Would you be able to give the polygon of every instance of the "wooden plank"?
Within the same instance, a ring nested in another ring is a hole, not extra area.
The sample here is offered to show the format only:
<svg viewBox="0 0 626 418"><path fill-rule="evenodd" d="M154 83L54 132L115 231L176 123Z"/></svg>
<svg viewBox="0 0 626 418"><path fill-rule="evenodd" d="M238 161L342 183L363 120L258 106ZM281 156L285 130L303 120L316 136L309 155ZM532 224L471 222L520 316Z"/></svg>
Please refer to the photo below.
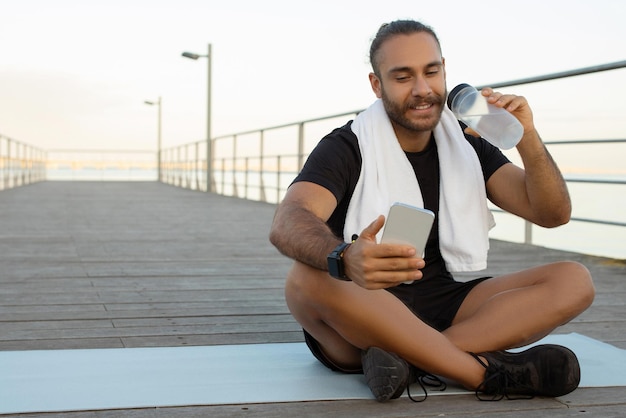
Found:
<svg viewBox="0 0 626 418"><path fill-rule="evenodd" d="M293 324L295 322L290 314L275 314L259 316L255 315L219 316L207 316L203 315L188 317L190 316L168 317L116 319L112 321L115 328L132 327L157 327L165 325L221 325L256 324L279 323Z"/></svg>
<svg viewBox="0 0 626 418"><path fill-rule="evenodd" d="M74 339L60 339L53 338L49 339L38 339L0 341L0 351L7 351L42 350L55 350L78 349L117 348L125 348L124 344L121 338L96 338Z"/></svg>
<svg viewBox="0 0 626 418"><path fill-rule="evenodd" d="M237 306L231 303L213 304L208 308L205 303L198 302L190 306L186 304L173 303L159 304L117 305L115 307L120 309L111 309L99 311L89 309L88 307L78 310L70 305L48 306L47 309L37 310L22 312L0 312L0 322L22 322L49 320L83 320L104 319L163 318L198 317L245 316L251 318L261 318L265 316L273 317L279 315L291 316L287 308L284 304L269 303L265 306ZM28 310L28 306L18 307ZM68 309L56 309L63 306Z"/></svg>
<svg viewBox="0 0 626 418"><path fill-rule="evenodd" d="M140 337L132 336L121 338L126 347L144 347L183 346L231 345L244 344L288 343L304 341L303 332L299 329L296 331L291 331L269 332L265 331L241 333L213 334L184 334L176 335L144 336Z"/></svg>
<svg viewBox="0 0 626 418"><path fill-rule="evenodd" d="M80 182L46 182L0 192L0 350L109 348L242 344L304 341L301 329L288 312L283 295L284 278L292 263L271 246L266 238L275 208L271 205L185 190L156 183ZM620 416L626 407L625 388L580 389L563 398L491 403L477 402L473 396L431 397L423 404L414 404L405 399L381 405L373 401L312 402L258 405L233 405L49 414L45 416L95 417L212 416L313 416L328 417L351 415L396 417L417 415L559 417L574 414L601 416ZM596 283L597 296L591 308L570 323L557 329L557 333L578 332L626 349L626 262L552 250L541 247L491 240L490 264L484 275L496 275L552 261L571 259L587 265Z"/></svg>
<svg viewBox="0 0 626 418"><path fill-rule="evenodd" d="M270 333L293 332L298 331L302 328L295 322L284 323L270 323L217 324L205 325L184 325L149 327L97 328L88 329L63 327L54 329L29 329L5 330L0 336L0 341L22 340L71 339L126 337L148 337L168 335L199 335L259 333L263 332Z"/></svg>

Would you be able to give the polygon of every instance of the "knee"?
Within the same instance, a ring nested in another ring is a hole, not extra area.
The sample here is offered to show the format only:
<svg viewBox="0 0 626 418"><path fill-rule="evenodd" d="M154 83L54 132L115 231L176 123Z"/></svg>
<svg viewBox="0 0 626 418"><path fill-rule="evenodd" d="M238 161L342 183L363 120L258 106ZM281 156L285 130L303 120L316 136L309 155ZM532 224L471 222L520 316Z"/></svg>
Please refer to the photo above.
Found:
<svg viewBox="0 0 626 418"><path fill-rule="evenodd" d="M591 274L585 266L577 262L565 262L563 265L564 271L562 272L562 276L569 292L567 293L571 295L571 301L578 309L581 312L589 307L593 302L595 295L595 289Z"/></svg>
<svg viewBox="0 0 626 418"><path fill-rule="evenodd" d="M285 297L287 303L290 307L295 304L300 304L301 301L305 299L305 295L306 291L304 288L304 284L302 279L300 275L294 273L294 267L288 274L286 280L284 289Z"/></svg>
<svg viewBox="0 0 626 418"><path fill-rule="evenodd" d="M287 304L292 311L298 307L302 307L313 304L316 298L323 292L319 289L320 285L320 277L318 277L322 272L305 265L296 262L287 275L284 291Z"/></svg>

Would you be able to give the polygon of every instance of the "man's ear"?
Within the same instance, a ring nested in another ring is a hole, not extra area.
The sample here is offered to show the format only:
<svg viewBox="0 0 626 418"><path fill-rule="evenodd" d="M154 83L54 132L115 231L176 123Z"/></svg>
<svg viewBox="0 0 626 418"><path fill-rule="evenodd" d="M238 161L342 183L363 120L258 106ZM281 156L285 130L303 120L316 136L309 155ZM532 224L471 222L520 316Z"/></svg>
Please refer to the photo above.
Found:
<svg viewBox="0 0 626 418"><path fill-rule="evenodd" d="M377 75L373 72L369 74L369 78L372 89L378 99L382 97L382 87L381 82Z"/></svg>

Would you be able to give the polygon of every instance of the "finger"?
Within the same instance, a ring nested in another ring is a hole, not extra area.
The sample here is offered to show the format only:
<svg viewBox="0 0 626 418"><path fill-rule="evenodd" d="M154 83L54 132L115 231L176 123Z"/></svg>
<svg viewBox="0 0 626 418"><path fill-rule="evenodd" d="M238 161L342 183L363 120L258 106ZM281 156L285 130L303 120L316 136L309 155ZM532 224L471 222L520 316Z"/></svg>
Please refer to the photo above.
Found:
<svg viewBox="0 0 626 418"><path fill-rule="evenodd" d="M486 97L487 97L491 96L494 92L494 90L493 89L489 87L486 87L481 90L481 94Z"/></svg>
<svg viewBox="0 0 626 418"><path fill-rule="evenodd" d="M488 103L493 104L497 106L499 106L503 103L509 100L506 99L512 96L508 95L504 95L498 92L494 92L488 96L486 96Z"/></svg>
<svg viewBox="0 0 626 418"><path fill-rule="evenodd" d="M377 289L393 287L401 283L410 282L422 279L423 275L421 271L416 270L414 271L406 271L384 272L377 272L368 277L366 284L367 289Z"/></svg>
<svg viewBox="0 0 626 418"><path fill-rule="evenodd" d="M502 107L518 96L509 94L505 94L495 91L488 87L481 89L481 94L485 97L488 102L497 106Z"/></svg>
<svg viewBox="0 0 626 418"><path fill-rule="evenodd" d="M413 248L409 246L404 246L380 244L369 248L367 260L362 266L362 270L365 276L381 274L386 275L398 273L408 273L415 272L425 267L425 261L420 257L410 256L406 256L407 251ZM394 252L394 256L384 257L386 252L384 247L388 247Z"/></svg>
<svg viewBox="0 0 626 418"><path fill-rule="evenodd" d="M425 264L424 259L417 257L408 257L401 255L402 256L397 256L375 259L371 266L373 271L392 272L402 272L418 270L424 268ZM403 249L405 247L399 247Z"/></svg>
<svg viewBox="0 0 626 418"><path fill-rule="evenodd" d="M415 249L412 245L406 244L386 243L382 243L368 249L368 256L379 260L379 262L388 264L398 258L406 260L413 259L414 261L417 254ZM383 270L384 264L382 264L377 266Z"/></svg>
<svg viewBox="0 0 626 418"><path fill-rule="evenodd" d="M359 237L374 241L376 240L376 236L383 226L385 222L385 218L383 215L379 215L375 220L364 229Z"/></svg>
<svg viewBox="0 0 626 418"><path fill-rule="evenodd" d="M514 112L514 111L523 107L527 105L527 101L525 97L523 96L514 96L511 100L507 102L503 102L503 107L504 107L510 112Z"/></svg>
<svg viewBox="0 0 626 418"><path fill-rule="evenodd" d="M496 106L504 108L510 112L521 107L526 106L527 102L525 97L511 94L505 94L495 93L488 97L488 101Z"/></svg>

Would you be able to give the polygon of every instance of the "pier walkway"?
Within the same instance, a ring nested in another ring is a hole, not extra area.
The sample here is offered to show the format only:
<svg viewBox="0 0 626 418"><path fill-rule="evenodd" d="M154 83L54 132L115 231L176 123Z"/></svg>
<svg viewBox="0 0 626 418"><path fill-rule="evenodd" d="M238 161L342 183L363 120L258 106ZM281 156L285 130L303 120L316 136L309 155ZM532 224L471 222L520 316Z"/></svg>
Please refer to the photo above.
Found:
<svg viewBox="0 0 626 418"><path fill-rule="evenodd" d="M177 188L154 182L43 182L0 192L0 351L111 348L158 347L303 342L301 329L291 317L284 302L282 285L291 261L280 255L267 241L274 205ZM480 402L470 395L433 396L419 405L403 399L384 404L363 400L174 407L44 414L48 417L68 417L277 416L314 416L325 417L352 416L398 417L411 416L487 416L500 417L623 416L626 412L626 387L581 388L563 398L489 402ZM541 263L565 259L579 260L592 271L598 292L593 306L573 322L558 329L556 333L579 333L624 349L626 344L626 265L619 261L493 240L488 274L495 275Z"/></svg>

